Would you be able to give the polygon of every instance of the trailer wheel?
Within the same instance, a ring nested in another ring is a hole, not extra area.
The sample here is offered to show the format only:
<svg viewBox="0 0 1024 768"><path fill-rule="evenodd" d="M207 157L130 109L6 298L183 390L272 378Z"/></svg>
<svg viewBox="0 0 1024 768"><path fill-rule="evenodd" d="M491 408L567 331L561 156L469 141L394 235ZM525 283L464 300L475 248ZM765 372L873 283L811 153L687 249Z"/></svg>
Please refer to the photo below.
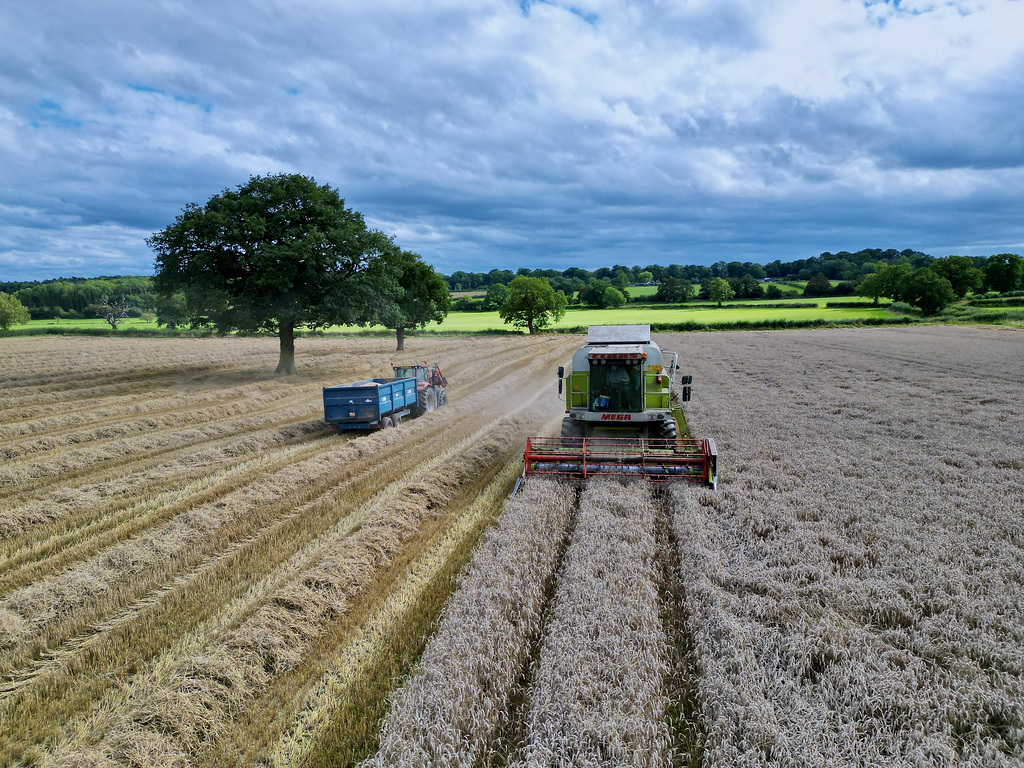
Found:
<svg viewBox="0 0 1024 768"><path fill-rule="evenodd" d="M402 415L394 415L392 418L393 426L398 428L402 423Z"/></svg>
<svg viewBox="0 0 1024 768"><path fill-rule="evenodd" d="M388 429L394 426L391 418L386 416L381 419L380 424L380 429Z"/></svg>

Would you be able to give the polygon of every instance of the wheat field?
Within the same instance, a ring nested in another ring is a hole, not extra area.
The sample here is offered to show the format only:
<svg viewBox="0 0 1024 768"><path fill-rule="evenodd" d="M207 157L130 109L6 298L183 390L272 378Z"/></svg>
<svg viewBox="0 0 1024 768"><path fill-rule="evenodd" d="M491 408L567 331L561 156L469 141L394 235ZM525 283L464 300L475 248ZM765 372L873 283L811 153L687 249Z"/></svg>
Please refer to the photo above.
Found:
<svg viewBox="0 0 1024 768"><path fill-rule="evenodd" d="M542 619L514 637L493 619L511 599L480 588L488 580L473 569L449 605L474 605L474 613L450 612L384 723L385 746L372 765L478 764L546 766L1018 766L1024 764L1024 450L1024 334L1000 329L921 329L710 334L661 337L662 347L679 350L696 383L688 416L694 434L716 436L723 464L718 492L679 484L659 488L592 480L579 489L569 531L553 530L564 550L559 562L534 572L531 582L551 584ZM504 513L546 519L561 504L550 480L530 480L521 503ZM474 744L466 763L450 762L439 745ZM488 705L438 715L437 703L477 701L487 695ZM500 676L483 673L494 653L502 662ZM519 683L510 686L508 666L519 662ZM449 659L443 671L430 665L437 658Z"/></svg>
<svg viewBox="0 0 1024 768"><path fill-rule="evenodd" d="M0 340L6 361L0 387L0 765L90 766L365 765L1016 766L1024 761L1024 334L997 328L921 327L674 335L657 338L695 379L687 416L694 435L715 437L722 460L719 490L594 480L585 485L531 479L509 500L527 434L556 434L562 408L553 373L582 341L579 337L416 338L413 357L439 363L452 384L451 405L389 431L365 435L333 434L322 425L320 387L385 374L394 354L387 339L302 339L299 377L274 377L275 343L252 339L17 338Z"/></svg>

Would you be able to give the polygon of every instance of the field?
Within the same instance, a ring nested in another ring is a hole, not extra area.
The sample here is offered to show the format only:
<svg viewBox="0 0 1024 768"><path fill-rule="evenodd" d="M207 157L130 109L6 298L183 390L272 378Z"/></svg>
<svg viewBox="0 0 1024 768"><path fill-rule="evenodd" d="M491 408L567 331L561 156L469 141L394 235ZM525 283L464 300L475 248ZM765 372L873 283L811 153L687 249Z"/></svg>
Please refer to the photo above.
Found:
<svg viewBox="0 0 1024 768"><path fill-rule="evenodd" d="M576 336L411 339L409 356L439 362L453 385L451 406L392 430L359 437L330 434L320 423L319 387L381 373L394 355L389 338L303 339L298 342L299 377L275 378L276 343L268 339L18 338L0 340L8 365L0 378L0 709L2 765L349 765L596 765L783 766L860 765L1011 766L1024 761L1024 428L1024 333L1004 328L930 327L665 335L661 346L678 351L695 384L688 418L695 434L716 437L723 464L719 491L595 481L582 489L533 479L507 501L525 435L554 433L562 410L552 372L580 342Z"/></svg>
<svg viewBox="0 0 1024 768"><path fill-rule="evenodd" d="M766 320L850 322L872 318L894 318L884 307L872 306L869 299L846 297L842 301L861 301L862 307L827 308L825 299L786 298L787 307L758 307L757 303L770 305L774 302L743 302L743 307L731 307L727 301L721 308L705 303L672 308L627 306L617 309L570 309L554 327L564 329L585 327L592 324L641 323L653 324L688 323L712 324L743 322L762 322ZM426 330L470 333L512 329L494 312L451 312L441 324L429 324ZM109 325L102 319L65 319L61 320L34 320L27 324L15 327L16 331L44 332L48 329L66 332L81 329L109 330ZM119 330L155 332L160 329L155 322L138 319L124 319L119 326ZM328 333L360 334L369 331L377 333L387 330L380 327L364 329L352 326L344 327L339 326L328 329Z"/></svg>

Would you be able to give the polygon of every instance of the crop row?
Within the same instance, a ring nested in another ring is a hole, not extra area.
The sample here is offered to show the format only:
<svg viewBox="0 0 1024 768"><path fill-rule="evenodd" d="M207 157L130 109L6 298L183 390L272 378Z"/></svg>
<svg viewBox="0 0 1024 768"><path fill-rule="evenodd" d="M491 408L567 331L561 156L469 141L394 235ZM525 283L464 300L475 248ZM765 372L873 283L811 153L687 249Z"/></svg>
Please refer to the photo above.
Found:
<svg viewBox="0 0 1024 768"><path fill-rule="evenodd" d="M662 622L655 531L656 510L651 489L642 483L591 482L582 493L549 605L546 591L570 521L571 491L548 480L531 479L507 506L499 522L475 556L472 567L446 607L443 620L410 681L396 695L380 736L380 750L365 766L475 765L487 760L514 765L667 765L670 737L666 719L667 640Z"/></svg>
<svg viewBox="0 0 1024 768"><path fill-rule="evenodd" d="M439 628L431 639L413 677L394 697L392 709L381 733L379 752L365 766L425 765L474 766L488 750L505 716L514 687L527 660L530 644L539 629L546 598L546 589L558 560L575 498L571 488L549 480L526 483L521 493L507 503L499 521L475 553L471 567L445 608Z"/></svg>
<svg viewBox="0 0 1024 768"><path fill-rule="evenodd" d="M660 575L656 560L655 509L649 484L642 481L626 484L610 481L590 481L581 496L578 516L566 554L540 650L536 672L528 694L529 702L522 747L513 755L512 764L527 766L665 766L670 742L665 719L668 704L663 685L669 672L667 643L661 617L658 583Z"/></svg>

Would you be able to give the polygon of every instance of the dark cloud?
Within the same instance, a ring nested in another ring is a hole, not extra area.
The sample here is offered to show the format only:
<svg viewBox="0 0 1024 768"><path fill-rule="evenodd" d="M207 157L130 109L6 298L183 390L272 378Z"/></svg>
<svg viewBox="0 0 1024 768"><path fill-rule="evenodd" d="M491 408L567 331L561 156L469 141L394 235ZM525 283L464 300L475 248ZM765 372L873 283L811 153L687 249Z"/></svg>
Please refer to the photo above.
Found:
<svg viewBox="0 0 1024 768"><path fill-rule="evenodd" d="M924 7L859 6L834 0L803 4L700 0L578 3L448 0L422 8L387 0L363 7L319 1L200 5L190 0L143 4L103 0L92 3L7 4L0 17L10 43L0 55L0 279L150 271L153 260L143 241L182 209L259 173L302 172L337 187L350 205L444 271L515 266L791 258L870 245L931 249L1020 250L1024 189L1024 60L1010 33L983 37L978 30L1012 28L1023 4L994 0L983 9L947 4Z"/></svg>

